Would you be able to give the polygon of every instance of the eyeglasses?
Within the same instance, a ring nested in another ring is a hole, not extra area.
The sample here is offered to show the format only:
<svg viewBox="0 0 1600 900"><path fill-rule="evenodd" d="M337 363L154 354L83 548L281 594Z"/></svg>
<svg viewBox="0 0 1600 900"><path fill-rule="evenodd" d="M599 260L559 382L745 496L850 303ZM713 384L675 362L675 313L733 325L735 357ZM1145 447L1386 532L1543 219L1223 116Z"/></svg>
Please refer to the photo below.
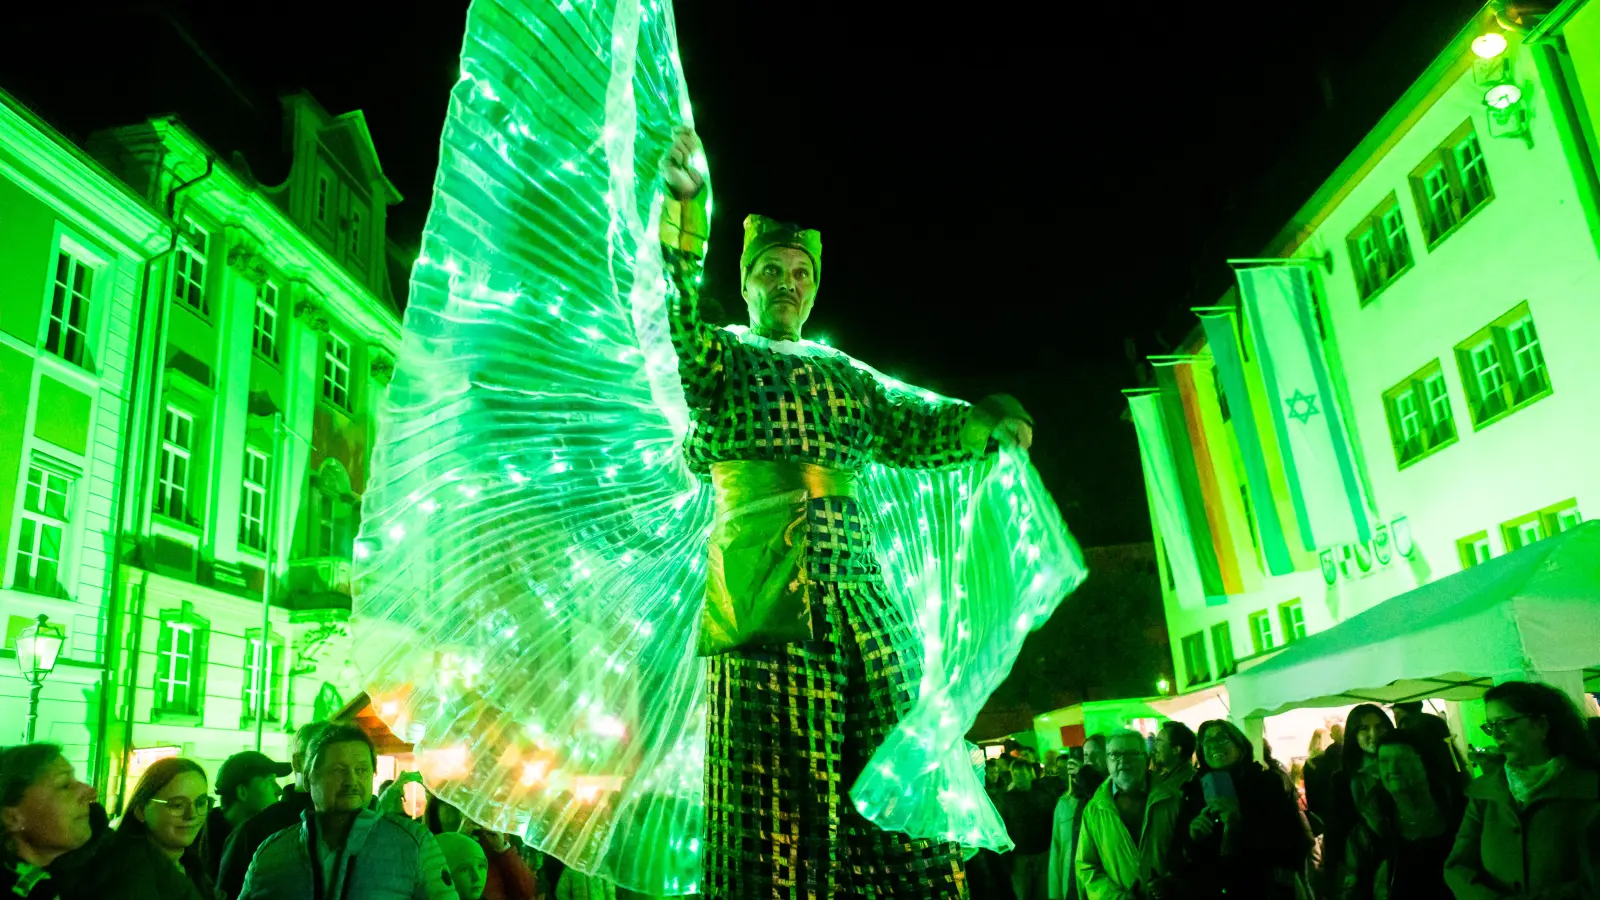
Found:
<svg viewBox="0 0 1600 900"><path fill-rule="evenodd" d="M1203 746L1216 747L1233 746L1233 741L1227 734L1212 734L1200 741Z"/></svg>
<svg viewBox="0 0 1600 900"><path fill-rule="evenodd" d="M150 803L161 805L167 811L182 818L192 814L206 815L213 805L214 799L211 795L202 795L192 801L188 798L178 797L167 799L153 798Z"/></svg>
<svg viewBox="0 0 1600 900"><path fill-rule="evenodd" d="M1485 734L1491 737L1498 737L1504 734L1510 724L1517 721L1532 718L1528 715L1517 715L1507 717L1494 721L1484 723L1481 728Z"/></svg>
<svg viewBox="0 0 1600 900"><path fill-rule="evenodd" d="M1141 760L1145 758L1146 754L1138 751L1120 751L1107 754L1108 759L1120 762L1133 762Z"/></svg>

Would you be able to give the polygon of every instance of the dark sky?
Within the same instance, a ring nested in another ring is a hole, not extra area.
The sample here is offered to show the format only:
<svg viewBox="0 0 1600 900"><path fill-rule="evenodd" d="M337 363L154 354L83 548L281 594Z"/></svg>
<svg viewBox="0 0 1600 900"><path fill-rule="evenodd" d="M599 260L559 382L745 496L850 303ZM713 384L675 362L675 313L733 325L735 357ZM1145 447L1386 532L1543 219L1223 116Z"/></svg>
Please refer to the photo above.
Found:
<svg viewBox="0 0 1600 900"><path fill-rule="evenodd" d="M1193 323L1182 310L1214 300L1227 283L1226 256L1254 254L1478 7L1458 0L1407 0L1342 6L1241 1L1230 4L986 4L949 6L892 0L780 4L755 0L681 0L676 8L684 63L719 197L710 289L738 306L733 270L741 216L754 210L822 229L826 250L825 279L809 331L899 377L972 399L995 389L1016 393L1038 417L1037 461L1079 537L1088 545L1149 539L1136 447L1117 390L1135 381L1124 346L1158 353ZM8 10L0 27L0 82L71 133L172 109L216 119L208 138L225 154L239 143L265 181L280 175L256 148L276 141L277 92L309 88L332 113L363 108L386 171L407 199L391 212L390 237L414 243L426 210L447 93L456 80L466 3L458 1L282 0L260 5L172 0L156 5L189 37L139 37L151 6L64 1ZM192 54L196 47L231 81L186 78L180 93L157 56ZM206 113L185 109L181 95L208 97Z"/></svg>

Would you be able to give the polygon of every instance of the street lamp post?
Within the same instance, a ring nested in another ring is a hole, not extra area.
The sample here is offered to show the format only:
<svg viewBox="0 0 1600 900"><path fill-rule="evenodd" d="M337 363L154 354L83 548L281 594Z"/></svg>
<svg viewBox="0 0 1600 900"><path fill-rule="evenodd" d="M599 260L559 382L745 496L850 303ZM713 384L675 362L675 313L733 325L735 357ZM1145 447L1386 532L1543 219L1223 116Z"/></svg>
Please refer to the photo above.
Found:
<svg viewBox="0 0 1600 900"><path fill-rule="evenodd" d="M35 736L39 701L43 683L55 668L59 654L65 640L65 633L63 627L48 622L48 617L41 613L35 623L22 631L17 640L17 661L23 677L31 686L28 712L24 735L24 743L32 743Z"/></svg>

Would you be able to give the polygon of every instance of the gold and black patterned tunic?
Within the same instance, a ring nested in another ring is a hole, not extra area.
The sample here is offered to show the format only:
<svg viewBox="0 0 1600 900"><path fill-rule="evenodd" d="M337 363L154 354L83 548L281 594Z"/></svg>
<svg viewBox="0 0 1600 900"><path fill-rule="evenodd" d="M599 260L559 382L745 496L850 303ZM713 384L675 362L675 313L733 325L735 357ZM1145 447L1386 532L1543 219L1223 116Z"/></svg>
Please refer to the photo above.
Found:
<svg viewBox="0 0 1600 900"><path fill-rule="evenodd" d="M806 501L806 576L813 588L811 640L735 650L708 658L707 832L702 893L712 898L961 897L967 894L958 846L882 831L858 815L846 794L872 753L915 700L921 674L912 627L887 600L863 513L852 496L821 496ZM666 246L671 330L692 418L685 449L692 468L703 474L715 463L741 460L787 460L852 470L873 462L906 467L936 467L966 462L992 447L987 435L1004 406L925 402L886 392L875 378L844 356L786 353L783 344L749 340L701 321L698 312L699 255Z"/></svg>

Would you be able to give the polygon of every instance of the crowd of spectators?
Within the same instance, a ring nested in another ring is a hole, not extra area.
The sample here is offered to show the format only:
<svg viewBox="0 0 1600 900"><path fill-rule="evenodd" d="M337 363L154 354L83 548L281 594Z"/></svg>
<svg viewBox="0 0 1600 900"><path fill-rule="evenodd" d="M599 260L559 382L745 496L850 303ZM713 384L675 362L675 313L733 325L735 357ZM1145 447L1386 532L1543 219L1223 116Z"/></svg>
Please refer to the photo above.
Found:
<svg viewBox="0 0 1600 900"><path fill-rule="evenodd" d="M1128 731L1088 736L1083 745L1043 756L1013 741L985 765L986 786L1015 846L1008 852L979 851L966 865L973 900L1571 900L1600 899L1600 720L1585 721L1569 697L1546 684L1510 680L1485 693L1485 731L1494 751L1467 757L1443 720L1415 704L1357 706L1343 722L1317 732L1291 771L1226 720L1206 721L1197 732L1168 721L1152 736ZM187 758L160 759L142 772L115 822L55 745L40 743L0 749L0 895L25 900L391 900L616 900L639 896L546 859L511 836L483 827L431 792L419 819L406 814L405 791L421 777L409 772L373 793L376 750L364 732L350 724L317 723L296 733L288 763L251 751L228 758L212 780L202 764Z"/></svg>
<svg viewBox="0 0 1600 900"><path fill-rule="evenodd" d="M37 743L0 749L0 896L23 900L413 900L549 900L553 898L638 897L549 863L514 836L496 832L464 817L456 808L429 793L422 817L413 820L405 811L405 787L421 778L411 771L373 796L376 749L365 733L350 723L314 723L294 735L290 760L282 763L254 750L235 754L218 767L214 783L200 762L180 757L158 760L141 773L116 821L55 744Z"/></svg>
<svg viewBox="0 0 1600 900"><path fill-rule="evenodd" d="M1126 731L1088 737L1081 747L1046 755L1042 768L1031 762L1033 751L1008 745L986 768L988 788L1017 848L1006 854L980 853L968 864L973 898L1072 900L1436 900L1600 900L1600 720L1585 721L1571 698L1544 683L1509 681L1486 692L1484 730L1494 749L1468 757L1444 720L1417 703L1356 706L1343 721L1315 733L1304 757L1285 767L1264 742L1259 753L1237 726L1225 720L1206 721L1196 734L1179 722L1165 722L1153 736ZM1052 804L1043 894L1033 874L1043 826L1035 809ZM1039 790L1053 774L1061 785Z"/></svg>

